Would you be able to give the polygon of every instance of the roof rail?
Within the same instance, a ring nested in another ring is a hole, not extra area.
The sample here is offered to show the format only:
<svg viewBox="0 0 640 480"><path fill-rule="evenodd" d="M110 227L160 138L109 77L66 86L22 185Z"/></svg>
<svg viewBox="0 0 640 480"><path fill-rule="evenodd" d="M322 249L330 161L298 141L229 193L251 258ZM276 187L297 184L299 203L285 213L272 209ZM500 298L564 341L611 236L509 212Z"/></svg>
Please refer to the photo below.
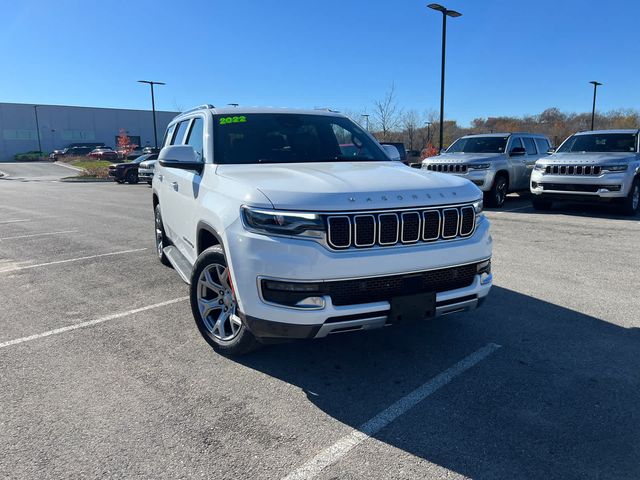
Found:
<svg viewBox="0 0 640 480"><path fill-rule="evenodd" d="M180 114L184 114L199 110L206 109L211 109L216 107L210 104L203 104L190 109L183 112Z"/></svg>
<svg viewBox="0 0 640 480"><path fill-rule="evenodd" d="M313 109L317 111L327 111L333 113L341 113L337 110L335 110L328 107L317 107Z"/></svg>

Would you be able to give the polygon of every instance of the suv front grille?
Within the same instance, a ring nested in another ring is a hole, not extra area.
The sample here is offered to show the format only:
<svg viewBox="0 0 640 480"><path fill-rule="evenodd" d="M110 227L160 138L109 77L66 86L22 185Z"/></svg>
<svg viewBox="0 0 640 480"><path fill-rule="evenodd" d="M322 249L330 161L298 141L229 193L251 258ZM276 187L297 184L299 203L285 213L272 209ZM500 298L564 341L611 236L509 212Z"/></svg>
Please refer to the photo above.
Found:
<svg viewBox="0 0 640 480"><path fill-rule="evenodd" d="M431 171L451 173L466 173L468 169L467 165L459 164L427 164L426 169Z"/></svg>
<svg viewBox="0 0 640 480"><path fill-rule="evenodd" d="M601 174L602 170L601 166L593 165L548 165L545 169L545 174L564 175L598 176Z"/></svg>
<svg viewBox="0 0 640 480"><path fill-rule="evenodd" d="M328 215L326 219L328 231L327 235L328 243L331 248L341 250L353 247L362 248L377 246L392 246L398 244L411 244L421 242L431 242L439 240L448 240L472 235L476 226L476 219L474 207L470 205L459 206L430 209L419 209L408 211L393 211L354 213L338 215Z"/></svg>
<svg viewBox="0 0 640 480"><path fill-rule="evenodd" d="M461 266L410 274L350 280L334 281L326 282L323 287L325 293L330 296L333 304L337 306L386 301L398 296L430 292L442 292L470 286L473 282L477 273L477 264Z"/></svg>

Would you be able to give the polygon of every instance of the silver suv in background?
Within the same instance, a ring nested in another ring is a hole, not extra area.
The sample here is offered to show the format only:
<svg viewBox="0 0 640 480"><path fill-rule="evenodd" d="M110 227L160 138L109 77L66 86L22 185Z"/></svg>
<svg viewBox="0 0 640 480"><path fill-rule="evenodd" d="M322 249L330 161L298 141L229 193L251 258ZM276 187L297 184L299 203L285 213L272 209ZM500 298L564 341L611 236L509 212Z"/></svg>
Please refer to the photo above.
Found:
<svg viewBox="0 0 640 480"><path fill-rule="evenodd" d="M501 207L509 192L528 189L532 170L537 160L548 155L551 145L548 138L544 135L528 133L490 133L492 134L469 135L457 139L443 154L423 160L422 169L453 174L470 180L484 192L485 202L488 206Z"/></svg>
<svg viewBox="0 0 640 480"><path fill-rule="evenodd" d="M637 214L640 209L640 164L639 129L630 130L610 130L579 132L566 139L554 154L537 162L531 180L532 205L536 210L547 210L551 208L554 201L577 201L618 203L625 214L632 215Z"/></svg>

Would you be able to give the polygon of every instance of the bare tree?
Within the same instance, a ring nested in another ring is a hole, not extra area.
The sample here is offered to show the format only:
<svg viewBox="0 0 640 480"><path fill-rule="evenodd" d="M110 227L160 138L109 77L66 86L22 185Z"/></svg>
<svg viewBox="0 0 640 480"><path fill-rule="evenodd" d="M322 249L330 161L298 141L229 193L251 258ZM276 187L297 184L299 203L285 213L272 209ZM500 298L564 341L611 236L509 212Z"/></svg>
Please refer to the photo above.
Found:
<svg viewBox="0 0 640 480"><path fill-rule="evenodd" d="M398 107L395 97L395 86L393 82L383 99L374 101L374 110L373 115L375 119L383 141L387 140L390 132L392 132L399 127L399 119L401 112Z"/></svg>
<svg viewBox="0 0 640 480"><path fill-rule="evenodd" d="M416 110L411 109L413 110L409 110L402 115L402 122L403 134L404 138L408 144L409 150L414 150L414 146L418 139L418 130L420 127L420 119L419 115Z"/></svg>

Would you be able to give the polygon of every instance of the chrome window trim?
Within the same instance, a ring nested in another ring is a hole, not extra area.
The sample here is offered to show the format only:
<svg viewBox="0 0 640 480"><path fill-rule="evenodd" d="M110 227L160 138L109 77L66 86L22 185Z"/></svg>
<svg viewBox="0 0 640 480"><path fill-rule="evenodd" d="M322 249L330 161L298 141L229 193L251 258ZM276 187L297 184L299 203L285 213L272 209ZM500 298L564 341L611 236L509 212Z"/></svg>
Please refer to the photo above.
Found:
<svg viewBox="0 0 640 480"><path fill-rule="evenodd" d="M377 225L377 221L375 216L371 214L364 214L360 215L354 215L353 219L354 221L353 227L354 233L354 245L357 247L370 247L375 245L377 237L376 235ZM373 241L368 244L359 244L358 239L357 232L358 234L357 219L360 218L364 218L369 217L373 219Z"/></svg>
<svg viewBox="0 0 640 480"><path fill-rule="evenodd" d="M442 210L442 224L441 237L444 239L452 239L458 236L461 215L460 214L459 209L455 208L448 208ZM456 226L456 230L454 235L446 236L444 234L446 226L446 218L445 213L448 211L455 211L457 219Z"/></svg>
<svg viewBox="0 0 640 480"><path fill-rule="evenodd" d="M422 213L423 228L422 235L422 240L426 242L429 242L436 241L440 238L440 234L442 226L442 218L441 214L439 210L435 210L438 216L438 226L436 236L431 238L426 238L424 235L424 225L425 221L424 219L424 215L433 210L424 210Z"/></svg>
<svg viewBox="0 0 640 480"><path fill-rule="evenodd" d="M352 229L351 220L348 215L336 215L327 217L327 242L330 247L337 249L346 249L350 247L352 243ZM332 242L331 237L331 219L346 218L348 223L349 238L346 245L336 245Z"/></svg>
<svg viewBox="0 0 640 480"><path fill-rule="evenodd" d="M397 213L382 213L378 215L378 223L381 224L381 218L387 216L392 216L396 218L396 234L395 241L391 242L382 242L381 236L382 232L381 225L378 229L378 241L379 245L384 246L389 246L397 244L399 240L400 220Z"/></svg>
<svg viewBox="0 0 640 480"><path fill-rule="evenodd" d="M400 237L400 243L405 244L410 244L418 242L422 236L422 225L421 221L423 216L417 211L410 211L408 212L402 212L400 216L401 220L402 227ZM405 241L404 238L404 215L412 215L414 214L418 216L418 227L417 236L415 240L411 240Z"/></svg>

